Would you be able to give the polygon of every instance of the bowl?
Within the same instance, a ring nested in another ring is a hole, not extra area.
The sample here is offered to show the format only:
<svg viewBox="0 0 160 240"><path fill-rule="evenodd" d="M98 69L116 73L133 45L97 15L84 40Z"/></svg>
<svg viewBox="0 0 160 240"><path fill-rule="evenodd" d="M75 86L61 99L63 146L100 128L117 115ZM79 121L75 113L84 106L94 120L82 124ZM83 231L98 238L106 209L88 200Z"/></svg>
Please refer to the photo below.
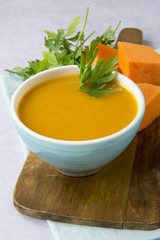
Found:
<svg viewBox="0 0 160 240"><path fill-rule="evenodd" d="M44 81L60 76L75 74L79 74L79 68L73 64L69 66L64 66L50 69L37 74L31 77L20 85L14 93L11 100L11 113L17 130L20 136L25 143L31 151L44 161L53 166L56 170L65 175L70 176L78 177L87 176L93 174L97 172L101 169L108 163L114 159L123 152L132 140L136 134L139 128L144 115L145 107L145 103L144 98L142 93L136 84L125 76L119 73L116 78L117 82L118 81L128 88L136 98L138 107L137 115L136 116L131 123L121 130L111 135L102 138L90 140L80 141L71 141L59 140L51 138L46 137L36 133L25 126L20 120L17 114L17 111L19 103L24 94L30 89L36 85Z"/></svg>

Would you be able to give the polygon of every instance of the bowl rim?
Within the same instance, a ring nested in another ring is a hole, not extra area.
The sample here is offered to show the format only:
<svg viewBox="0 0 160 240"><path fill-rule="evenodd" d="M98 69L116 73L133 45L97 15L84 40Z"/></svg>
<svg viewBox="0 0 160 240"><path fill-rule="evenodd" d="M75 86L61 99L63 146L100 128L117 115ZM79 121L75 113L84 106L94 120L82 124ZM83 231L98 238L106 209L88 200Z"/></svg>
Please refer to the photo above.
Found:
<svg viewBox="0 0 160 240"><path fill-rule="evenodd" d="M104 137L88 140L77 140L79 141L73 140L74 141L68 140L63 140L47 137L37 133L30 129L22 123L18 116L16 112L15 106L16 100L19 94L24 87L25 86L36 78L40 76L46 75L46 73L53 72L59 70L63 70L71 68L75 69L79 69L77 65L66 65L68 66L63 66L52 68L36 74L32 76L26 80L17 88L12 96L10 104L12 117L18 126L20 126L24 131L38 139L47 142L64 145L76 145L74 146L83 145L87 145L100 143L109 141L114 139L121 135L125 134L143 117L145 110L145 100L143 95L139 87L130 79L124 75L118 72L117 75L118 76L122 79L118 80L120 83L123 78L126 82L128 86L129 83L130 87L127 86L123 83L123 87L124 86L133 94L136 99L138 107L138 110L136 115L134 119L125 127L119 131L110 135ZM134 91L131 91L133 87ZM138 95L135 94L138 93Z"/></svg>

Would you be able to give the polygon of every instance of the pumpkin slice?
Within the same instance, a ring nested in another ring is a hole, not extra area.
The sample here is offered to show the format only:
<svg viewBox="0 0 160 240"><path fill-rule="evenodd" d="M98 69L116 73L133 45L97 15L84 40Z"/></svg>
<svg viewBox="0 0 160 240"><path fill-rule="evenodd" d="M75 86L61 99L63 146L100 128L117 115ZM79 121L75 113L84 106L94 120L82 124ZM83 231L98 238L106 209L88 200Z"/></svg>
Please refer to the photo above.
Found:
<svg viewBox="0 0 160 240"><path fill-rule="evenodd" d="M132 80L136 83L148 83L158 85L160 85L160 54L153 50L151 47L142 45L129 43L125 42L118 42L118 50L119 66L123 74L130 78Z"/></svg>
<svg viewBox="0 0 160 240"><path fill-rule="evenodd" d="M145 128L154 120L160 115L160 86L158 86L146 83L139 83L141 84L137 84L141 90L144 96L145 100L146 108L143 120L139 129L139 131L140 131Z"/></svg>

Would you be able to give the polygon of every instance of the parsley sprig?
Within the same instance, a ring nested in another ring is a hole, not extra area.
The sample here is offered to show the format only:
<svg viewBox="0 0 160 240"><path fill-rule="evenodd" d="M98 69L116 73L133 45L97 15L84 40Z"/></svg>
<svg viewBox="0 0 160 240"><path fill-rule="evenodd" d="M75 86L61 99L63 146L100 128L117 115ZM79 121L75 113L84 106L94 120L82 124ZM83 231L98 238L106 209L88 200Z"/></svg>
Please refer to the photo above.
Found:
<svg viewBox="0 0 160 240"><path fill-rule="evenodd" d="M87 8L85 16L81 30L77 32L77 27L80 21L80 17L75 18L69 25L67 29L58 29L57 33L54 31L50 31L46 30L44 31L47 36L44 39L44 44L47 49L46 51L42 51L42 55L43 59L41 60L36 59L28 62L28 66L24 68L18 67L13 68L13 70L5 70L13 74L17 74L22 76L23 81L34 75L44 70L60 66L69 65L78 65L80 68L80 89L88 93L92 96L100 97L104 94L114 92L110 89L106 89L107 85L106 83L111 80L115 78L117 72L112 71L117 69L113 67L117 62L117 58L109 59L104 63L104 59L100 61L98 61L94 69L92 69L92 64L98 52L97 44L100 43L105 44L112 47L115 40L115 33L120 23L120 21L114 31L111 30L111 26L100 36L95 39L91 44L91 47L85 47L85 44L90 37L95 33L95 31L91 32L86 38L84 32L84 31L87 20L89 8ZM84 51L86 52L87 64L85 64Z"/></svg>
<svg viewBox="0 0 160 240"><path fill-rule="evenodd" d="M112 87L107 88L107 84L113 80L114 80L117 74L117 70L118 66L116 65L118 62L118 56L111 58L111 57L106 60L106 63L104 58L100 60L97 61L95 66L93 69L92 64L98 52L97 44L98 44L97 40L93 40L89 49L88 45L85 50L86 60L87 58L87 63L85 63L85 59L84 54L81 55L80 72L79 78L80 82L80 89L85 92L86 92L90 95L96 97L101 97L105 94L109 94L114 92L118 90L119 89L115 89Z"/></svg>

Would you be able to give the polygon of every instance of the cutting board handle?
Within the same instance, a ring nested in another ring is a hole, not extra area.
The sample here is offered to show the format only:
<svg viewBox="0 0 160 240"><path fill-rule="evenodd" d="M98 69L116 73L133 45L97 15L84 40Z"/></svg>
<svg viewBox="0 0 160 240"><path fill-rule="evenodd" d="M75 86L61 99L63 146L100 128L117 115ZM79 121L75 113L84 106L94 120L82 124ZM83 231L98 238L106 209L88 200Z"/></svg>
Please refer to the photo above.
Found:
<svg viewBox="0 0 160 240"><path fill-rule="evenodd" d="M141 30L137 28L125 28L121 30L119 34L114 48L118 49L117 48L117 43L120 41L133 43L138 44L142 44L143 40L143 34L142 30Z"/></svg>

